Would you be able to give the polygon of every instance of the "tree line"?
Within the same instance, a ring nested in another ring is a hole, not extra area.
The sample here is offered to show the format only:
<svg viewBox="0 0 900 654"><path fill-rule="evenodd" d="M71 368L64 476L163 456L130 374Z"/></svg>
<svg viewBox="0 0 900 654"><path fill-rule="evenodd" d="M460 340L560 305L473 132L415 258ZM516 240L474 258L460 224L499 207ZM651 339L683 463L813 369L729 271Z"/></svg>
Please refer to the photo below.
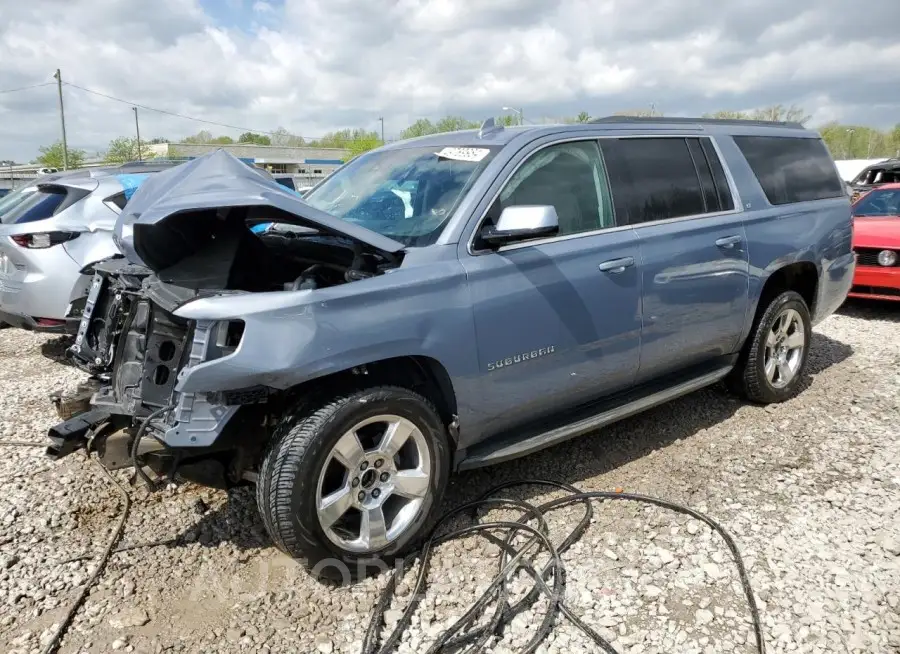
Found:
<svg viewBox="0 0 900 654"><path fill-rule="evenodd" d="M235 139L226 135L213 135L208 129L183 138L180 143L217 145L251 144L268 146L334 148L347 150L351 158L384 144L376 131L363 128L351 128L330 132L317 139L306 139L280 127L269 133L244 132ZM900 156L900 123L887 131L867 126L831 122L817 128L834 159L867 159ZM763 120L796 122L806 125L811 117L801 107L774 105L751 111L719 111L707 113L702 117L743 120ZM478 128L482 121L472 121L460 116L446 116L434 122L426 118L418 119L399 133L400 140L438 133ZM138 144L136 138L123 136L112 140L102 156L103 162L115 164L139 159ZM63 151L61 142L39 148L40 154L34 162L43 166L61 168L63 163ZM586 123L593 119L589 112L583 111L577 115L558 118L542 118L537 123ZM615 115L661 117L665 115L654 107L617 111ZM140 159L154 158L153 144L168 143L168 139L159 137L140 143ZM77 167L83 165L87 157L85 150L69 148L68 153L69 167ZM504 115L494 118L497 124L510 126L522 123L521 116Z"/></svg>

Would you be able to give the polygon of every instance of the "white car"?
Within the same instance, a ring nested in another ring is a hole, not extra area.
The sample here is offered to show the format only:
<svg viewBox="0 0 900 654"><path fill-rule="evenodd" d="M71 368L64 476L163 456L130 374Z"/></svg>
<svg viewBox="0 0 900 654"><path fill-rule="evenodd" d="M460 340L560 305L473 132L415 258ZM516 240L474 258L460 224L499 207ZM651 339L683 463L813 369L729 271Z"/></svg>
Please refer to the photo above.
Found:
<svg viewBox="0 0 900 654"><path fill-rule="evenodd" d="M81 272L87 265L120 253L112 237L116 219L130 196L148 174L172 166L147 163L78 170L41 176L35 183L17 190L0 200L0 321L15 327L54 333L74 333L77 329L92 277Z"/></svg>

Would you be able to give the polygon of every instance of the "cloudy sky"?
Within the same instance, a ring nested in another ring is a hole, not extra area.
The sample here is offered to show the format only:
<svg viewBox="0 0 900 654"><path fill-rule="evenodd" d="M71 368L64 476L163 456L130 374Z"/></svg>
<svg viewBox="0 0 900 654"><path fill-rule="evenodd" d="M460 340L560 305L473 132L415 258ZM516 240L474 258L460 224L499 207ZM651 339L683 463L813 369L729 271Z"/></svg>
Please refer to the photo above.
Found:
<svg viewBox="0 0 900 654"><path fill-rule="evenodd" d="M438 118L451 112L475 119L497 114L504 105L523 107L526 118L570 116L584 110L595 116L653 104L668 115L695 115L715 109L746 109L778 103L800 105L813 116L813 126L833 119L882 127L900 123L900 1L877 0L857 9L851 0L788 2L769 0L246 0L1 0L0 9L0 159L31 160L39 147L59 138L59 118L55 85L14 92L3 91L50 82L57 67L66 82L122 99L194 117L259 130L283 128L310 138L343 126L378 129L381 115L389 138L418 117ZM134 134L134 116L130 106L67 85L64 95L69 145L98 152L115 136ZM141 109L141 136L176 139L203 129L236 137L242 130L216 127Z"/></svg>

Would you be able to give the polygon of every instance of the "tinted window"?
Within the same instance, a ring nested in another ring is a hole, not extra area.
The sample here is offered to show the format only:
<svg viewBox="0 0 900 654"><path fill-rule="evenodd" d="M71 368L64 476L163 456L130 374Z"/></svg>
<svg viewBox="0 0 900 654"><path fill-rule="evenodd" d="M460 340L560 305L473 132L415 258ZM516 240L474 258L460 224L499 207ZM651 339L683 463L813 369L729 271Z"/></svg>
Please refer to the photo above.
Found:
<svg viewBox="0 0 900 654"><path fill-rule="evenodd" d="M66 190L59 187L51 187L37 190L26 197L20 202L0 215L0 221L5 224L32 222L52 217L66 198Z"/></svg>
<svg viewBox="0 0 900 654"><path fill-rule="evenodd" d="M824 144L820 139L809 138L762 137L756 136L735 136L734 140L746 158L771 204L778 205L845 196L845 191L834 164Z"/></svg>
<svg viewBox="0 0 900 654"><path fill-rule="evenodd" d="M711 171L700 143L700 139L692 138L687 140L688 145L699 179L704 198L704 208L705 212L714 212L719 211L719 201Z"/></svg>
<svg viewBox="0 0 900 654"><path fill-rule="evenodd" d="M489 216L494 221L498 218L503 209L509 206L530 205L551 205L555 207L559 220L559 235L565 235L591 231L615 225L610 194L607 187L605 167L598 147L595 141L567 143L548 147L537 152L524 162L507 182Z"/></svg>
<svg viewBox="0 0 900 654"><path fill-rule="evenodd" d="M729 211L734 209L734 200L726 176L723 166L714 148L710 139L706 138L698 139L712 174L715 185L721 211Z"/></svg>
<svg viewBox="0 0 900 654"><path fill-rule="evenodd" d="M17 190L12 191L0 200L0 218L26 199L35 192L34 187L24 187Z"/></svg>
<svg viewBox="0 0 900 654"><path fill-rule="evenodd" d="M107 201L113 204L119 208L119 210L123 210L127 204L128 200L124 191L108 198L107 197Z"/></svg>
<svg viewBox="0 0 900 654"><path fill-rule="evenodd" d="M678 138L634 138L630 139L605 139L601 141L604 152L608 157L617 210L625 210L628 214L628 222L632 224L707 213L705 197L686 139Z"/></svg>

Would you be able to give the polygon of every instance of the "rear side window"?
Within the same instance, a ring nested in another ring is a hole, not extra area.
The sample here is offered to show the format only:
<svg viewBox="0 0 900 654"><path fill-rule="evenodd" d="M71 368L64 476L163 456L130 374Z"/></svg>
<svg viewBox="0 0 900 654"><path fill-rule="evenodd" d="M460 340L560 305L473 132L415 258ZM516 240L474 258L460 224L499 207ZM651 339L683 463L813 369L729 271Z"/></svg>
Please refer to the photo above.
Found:
<svg viewBox="0 0 900 654"><path fill-rule="evenodd" d="M708 138L623 138L619 139L601 139L601 147L607 159L617 215L626 216L628 223L635 224L724 211L734 209L734 204L721 163Z"/></svg>
<svg viewBox="0 0 900 654"><path fill-rule="evenodd" d="M54 215L65 200L67 195L66 190L61 187L51 187L37 190L0 216L3 224L27 223L48 218Z"/></svg>
<svg viewBox="0 0 900 654"><path fill-rule="evenodd" d="M737 136L733 139L745 157L758 180L770 204L778 205L846 196L845 188L838 175L834 163L823 142L816 138L799 138L748 136Z"/></svg>

